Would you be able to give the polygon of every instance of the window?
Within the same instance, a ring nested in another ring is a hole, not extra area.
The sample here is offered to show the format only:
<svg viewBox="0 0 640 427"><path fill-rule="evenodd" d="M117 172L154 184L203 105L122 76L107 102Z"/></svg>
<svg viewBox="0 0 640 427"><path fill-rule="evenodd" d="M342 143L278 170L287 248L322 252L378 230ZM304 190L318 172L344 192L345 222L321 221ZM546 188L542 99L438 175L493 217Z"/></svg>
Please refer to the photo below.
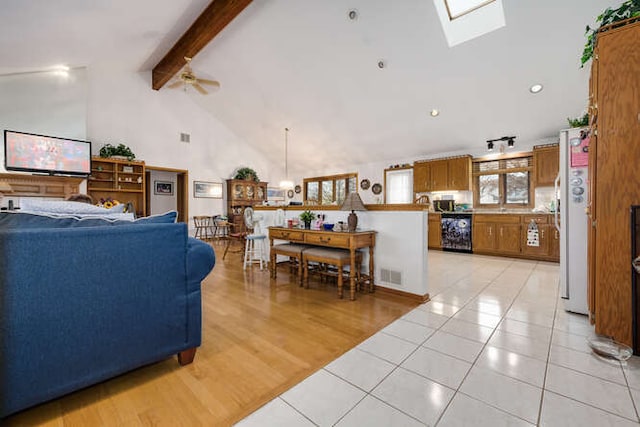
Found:
<svg viewBox="0 0 640 427"><path fill-rule="evenodd" d="M452 20L487 5L496 0L445 0L447 11L450 19Z"/></svg>
<svg viewBox="0 0 640 427"><path fill-rule="evenodd" d="M321 177L306 178L303 180L304 188L304 198L305 204L309 204L330 205L335 204L340 205L345 199L347 194L356 191L357 173L351 173L349 174L336 175Z"/></svg>
<svg viewBox="0 0 640 427"><path fill-rule="evenodd" d="M406 169L389 169L385 170L385 202L391 204L396 204L413 203L413 168L408 168Z"/></svg>
<svg viewBox="0 0 640 427"><path fill-rule="evenodd" d="M473 164L474 186L474 195L475 205L479 207L501 207L506 205L511 206L530 207L532 203L532 190L530 177L532 169L532 155L527 155L494 160L474 160Z"/></svg>

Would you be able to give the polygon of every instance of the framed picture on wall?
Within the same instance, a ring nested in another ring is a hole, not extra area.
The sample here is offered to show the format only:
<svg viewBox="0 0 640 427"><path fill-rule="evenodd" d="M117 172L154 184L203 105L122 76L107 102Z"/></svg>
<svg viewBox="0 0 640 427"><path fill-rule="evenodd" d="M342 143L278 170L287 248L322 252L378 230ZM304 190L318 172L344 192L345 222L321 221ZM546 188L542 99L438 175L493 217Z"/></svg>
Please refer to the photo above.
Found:
<svg viewBox="0 0 640 427"><path fill-rule="evenodd" d="M156 181L158 180L154 181L154 194L159 195L173 195L174 193L174 183L170 181Z"/></svg>
<svg viewBox="0 0 640 427"><path fill-rule="evenodd" d="M194 197L199 198L222 198L223 188L223 184L221 183L210 182L202 181L194 181Z"/></svg>
<svg viewBox="0 0 640 427"><path fill-rule="evenodd" d="M267 199L273 201L284 201L285 197L285 190L283 189L278 188L274 187L268 187L267 190Z"/></svg>

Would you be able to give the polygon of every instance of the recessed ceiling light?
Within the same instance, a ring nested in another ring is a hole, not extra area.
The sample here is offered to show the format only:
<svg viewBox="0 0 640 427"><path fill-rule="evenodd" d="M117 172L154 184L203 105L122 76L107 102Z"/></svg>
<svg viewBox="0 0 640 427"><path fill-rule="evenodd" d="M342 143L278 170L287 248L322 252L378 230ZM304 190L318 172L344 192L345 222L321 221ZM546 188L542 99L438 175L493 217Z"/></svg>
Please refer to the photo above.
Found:
<svg viewBox="0 0 640 427"><path fill-rule="evenodd" d="M384 60L379 60L377 64L380 69L381 69L385 68L386 64Z"/></svg>
<svg viewBox="0 0 640 427"><path fill-rule="evenodd" d="M529 90L531 91L529 92L536 94L534 93L538 93L543 90L543 85L539 84L535 84L531 86Z"/></svg>
<svg viewBox="0 0 640 427"><path fill-rule="evenodd" d="M352 9L348 11L348 18L353 21L354 19L355 21L358 17L358 13L356 9Z"/></svg>
<svg viewBox="0 0 640 427"><path fill-rule="evenodd" d="M439 110L435 109L433 109L430 111L430 115L433 117L435 117L439 115L440 114Z"/></svg>

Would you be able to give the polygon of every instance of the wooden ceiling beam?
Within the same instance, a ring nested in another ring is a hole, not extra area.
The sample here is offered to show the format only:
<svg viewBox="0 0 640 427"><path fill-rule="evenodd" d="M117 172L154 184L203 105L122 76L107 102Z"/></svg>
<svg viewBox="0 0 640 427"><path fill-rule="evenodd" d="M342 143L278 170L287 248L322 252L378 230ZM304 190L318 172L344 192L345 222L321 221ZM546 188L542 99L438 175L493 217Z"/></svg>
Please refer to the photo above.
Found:
<svg viewBox="0 0 640 427"><path fill-rule="evenodd" d="M158 64L152 69L152 88L159 91L185 64L184 56L192 58L202 49L253 1L251 0L213 0Z"/></svg>

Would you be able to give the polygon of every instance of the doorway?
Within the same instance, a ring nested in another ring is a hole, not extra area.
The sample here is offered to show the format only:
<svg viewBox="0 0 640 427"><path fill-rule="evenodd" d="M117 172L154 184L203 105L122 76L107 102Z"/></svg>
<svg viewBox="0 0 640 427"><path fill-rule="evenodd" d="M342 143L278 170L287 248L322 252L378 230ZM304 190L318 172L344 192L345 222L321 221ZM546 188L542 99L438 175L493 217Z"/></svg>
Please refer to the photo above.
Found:
<svg viewBox="0 0 640 427"><path fill-rule="evenodd" d="M157 206L162 200L163 211L166 211L165 204L171 209L175 209L178 213L177 221L188 223L188 198L189 194L188 189L188 170L149 166L148 164L145 168L145 182L146 188L145 205L147 214L154 214L154 201ZM167 195L158 196L158 192L155 191L156 183L153 181L160 181L164 183L172 183L172 193L167 193ZM164 196L164 200L159 198ZM162 179L155 178L160 176Z"/></svg>

